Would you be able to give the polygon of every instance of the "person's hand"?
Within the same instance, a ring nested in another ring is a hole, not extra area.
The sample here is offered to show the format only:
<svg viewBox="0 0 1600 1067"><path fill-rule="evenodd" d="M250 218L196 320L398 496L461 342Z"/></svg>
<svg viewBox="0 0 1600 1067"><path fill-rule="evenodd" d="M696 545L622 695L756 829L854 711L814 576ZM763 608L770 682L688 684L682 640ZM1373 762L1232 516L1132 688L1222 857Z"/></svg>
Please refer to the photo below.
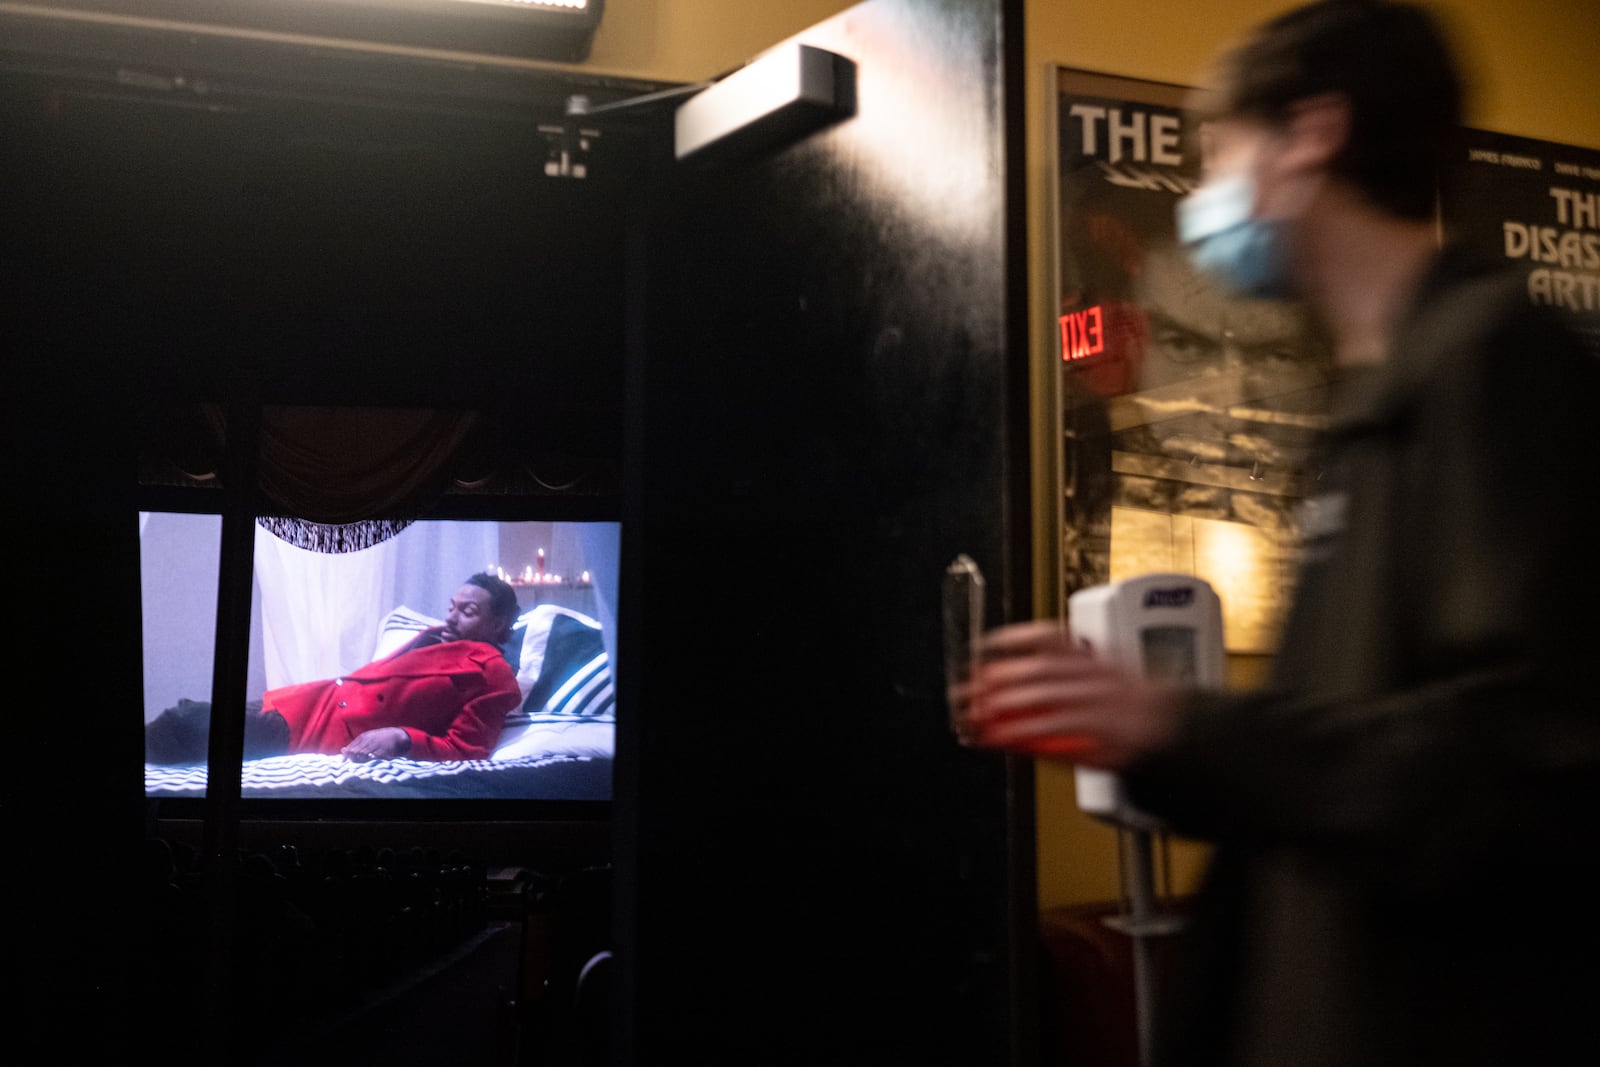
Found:
<svg viewBox="0 0 1600 1067"><path fill-rule="evenodd" d="M386 727L362 732L341 749L341 755L353 762L366 762L374 759L391 758L403 755L411 749L410 735L404 729L397 727Z"/></svg>
<svg viewBox="0 0 1600 1067"><path fill-rule="evenodd" d="M448 625L441 623L424 628L398 650L396 654L418 648L441 643L451 640L447 633Z"/></svg>
<svg viewBox="0 0 1600 1067"><path fill-rule="evenodd" d="M1026 754L1057 757L1097 769L1116 770L1167 741L1175 731L1180 697L1177 691L1094 657L1076 645L1058 620L1041 620L998 628L982 636L972 678L959 696L964 699L965 735L968 744Z"/></svg>

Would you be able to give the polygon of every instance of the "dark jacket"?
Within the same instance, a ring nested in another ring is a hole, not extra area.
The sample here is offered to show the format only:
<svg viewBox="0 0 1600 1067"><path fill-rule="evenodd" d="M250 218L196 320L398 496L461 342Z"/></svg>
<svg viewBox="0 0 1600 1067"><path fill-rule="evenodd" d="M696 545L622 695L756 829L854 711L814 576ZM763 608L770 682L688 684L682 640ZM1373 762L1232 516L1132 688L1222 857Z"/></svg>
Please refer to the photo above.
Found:
<svg viewBox="0 0 1600 1067"><path fill-rule="evenodd" d="M1295 600L1268 688L1258 694L1196 696L1176 744L1125 774L1132 802L1165 818L1176 833L1216 843L1211 866L1182 942L1177 972L1161 976L1158 1064L1343 1067L1493 1064L1542 1065L1600 1056L1588 1016L1600 999L1600 918L1593 901L1600 837L1600 707L1589 692L1600 657L1594 524L1600 366L1552 316L1532 307L1521 284L1446 252L1429 275L1385 365L1341 381Z"/></svg>

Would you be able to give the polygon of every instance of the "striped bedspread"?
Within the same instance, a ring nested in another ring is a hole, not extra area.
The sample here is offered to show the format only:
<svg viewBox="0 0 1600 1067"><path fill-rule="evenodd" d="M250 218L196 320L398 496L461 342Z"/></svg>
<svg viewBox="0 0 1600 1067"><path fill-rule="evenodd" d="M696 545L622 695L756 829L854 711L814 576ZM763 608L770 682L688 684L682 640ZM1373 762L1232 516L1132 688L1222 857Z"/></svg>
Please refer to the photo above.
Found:
<svg viewBox="0 0 1600 1067"><path fill-rule="evenodd" d="M357 763L336 755L306 754L279 756L247 761L242 768L241 795L249 796L328 794L371 795L522 796L542 776L571 781L572 772L585 765L598 764L603 768L609 793L609 760L568 753L545 753L508 758L441 762L425 762L400 758ZM169 766L145 764L145 784L147 796L204 796L207 782L206 766Z"/></svg>

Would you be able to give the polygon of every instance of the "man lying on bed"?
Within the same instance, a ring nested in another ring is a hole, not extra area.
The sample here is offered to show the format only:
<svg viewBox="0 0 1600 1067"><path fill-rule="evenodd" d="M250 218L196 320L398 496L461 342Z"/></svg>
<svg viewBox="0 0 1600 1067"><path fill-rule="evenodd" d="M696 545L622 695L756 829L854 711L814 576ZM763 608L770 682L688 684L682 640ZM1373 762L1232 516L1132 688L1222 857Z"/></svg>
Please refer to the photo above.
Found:
<svg viewBox="0 0 1600 1067"><path fill-rule="evenodd" d="M497 744L508 713L520 705L521 695L513 668L501 650L519 613L514 590L500 578L482 572L469 577L452 597L444 624L427 628L394 653L342 677L297 684L266 691L261 701L246 704L244 759L295 753L341 754L353 762L404 756L414 760L439 761L488 758ZM184 699L145 725L147 763L193 763L208 759L210 705Z"/></svg>

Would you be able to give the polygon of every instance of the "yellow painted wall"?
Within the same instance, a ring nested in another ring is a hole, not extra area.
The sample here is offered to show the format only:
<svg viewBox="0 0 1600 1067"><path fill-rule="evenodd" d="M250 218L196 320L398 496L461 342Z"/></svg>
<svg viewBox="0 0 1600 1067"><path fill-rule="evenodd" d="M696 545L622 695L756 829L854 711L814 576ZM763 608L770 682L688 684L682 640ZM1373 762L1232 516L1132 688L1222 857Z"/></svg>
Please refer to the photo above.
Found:
<svg viewBox="0 0 1600 1067"><path fill-rule="evenodd" d="M1048 207L1052 190L1047 137L1051 120L1051 64L1189 86L1200 82L1213 55L1247 27L1295 4L1262 0L1119 0L1103 3L1029 0L1026 32L1030 232L1040 237L1030 249L1030 303L1033 318L1036 612L1056 611L1054 393L1054 306ZM1435 8L1447 19L1468 68L1472 96L1468 125L1505 133L1600 148L1600 0L1439 0ZM1039 907L1117 899L1116 831L1077 811L1070 769L1040 762L1036 774ZM1193 888L1204 865L1205 849L1177 841L1171 849L1171 886L1178 893ZM1232 682L1247 686L1258 681L1265 663L1236 657L1229 665Z"/></svg>
<svg viewBox="0 0 1600 1067"><path fill-rule="evenodd" d="M1185 85L1199 83L1211 58L1246 27L1293 5L1265 0L1028 0L1026 27L1028 182L1031 256L1030 303L1033 318L1036 612L1054 612L1056 580L1053 496L1055 492L1053 310L1048 205L1051 188L1047 140L1051 119L1051 64ZM1600 54L1600 0L1438 0L1437 9L1449 20L1470 72L1474 100L1467 121L1476 128L1600 148L1600 86L1595 63ZM781 3L751 3L746 0L610 0L586 69L648 80L694 82L717 76L806 27L853 5L847 0L785 0ZM1077 812L1069 769L1041 764L1037 778L1040 907L1114 899L1118 893L1115 831ZM1179 842L1172 848L1171 886L1179 892L1192 887L1204 862L1205 850ZM1230 676L1239 685L1253 685L1265 667L1260 659L1234 658Z"/></svg>
<svg viewBox="0 0 1600 1067"><path fill-rule="evenodd" d="M608 0L585 68L646 80L692 83L717 77L813 24L854 5L852 0L784 0L767 3L744 0Z"/></svg>

